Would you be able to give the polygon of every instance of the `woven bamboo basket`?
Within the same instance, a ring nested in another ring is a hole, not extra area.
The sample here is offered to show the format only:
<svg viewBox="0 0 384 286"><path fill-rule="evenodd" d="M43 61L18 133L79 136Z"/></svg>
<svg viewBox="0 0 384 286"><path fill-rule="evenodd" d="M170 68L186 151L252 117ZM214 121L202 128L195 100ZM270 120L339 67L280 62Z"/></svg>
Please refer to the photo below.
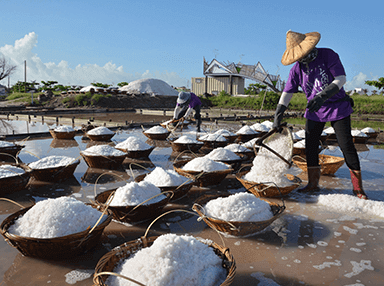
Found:
<svg viewBox="0 0 384 286"><path fill-rule="evenodd" d="M112 215L109 211L105 220L97 225L91 233L89 228L85 231L61 237L45 239L39 238L24 237L12 234L8 232L9 227L21 216L25 214L32 206L30 206L14 213L5 219L0 226L0 231L2 235L9 244L14 247L24 255L34 257L48 259L60 259L74 257L80 255L96 246L100 239L104 228L112 221Z"/></svg>
<svg viewBox="0 0 384 286"><path fill-rule="evenodd" d="M168 131L165 133L146 133L144 130L143 134L148 138L152 140L166 140L170 134L172 132Z"/></svg>
<svg viewBox="0 0 384 286"><path fill-rule="evenodd" d="M155 148L155 146L153 146L148 149L144 150L130 150L119 148L115 148L122 151L126 153L126 157L133 159L144 158L148 158L151 153Z"/></svg>
<svg viewBox="0 0 384 286"><path fill-rule="evenodd" d="M182 152L187 150L191 151L195 153L199 151L200 149L204 144L200 142L201 143L183 143L171 142L171 146L173 151L176 152Z"/></svg>
<svg viewBox="0 0 384 286"><path fill-rule="evenodd" d="M126 157L126 155L115 156L111 156L101 155L93 156L87 155L82 152L80 152L80 154L83 158L87 165L92 168L113 169L117 169L122 166L122 164Z"/></svg>
<svg viewBox="0 0 384 286"><path fill-rule="evenodd" d="M217 185L221 183L225 178L227 175L233 172L233 169L231 168L224 170L209 172L194 171L184 170L181 168L190 160L183 160L177 162L173 164L175 171L181 175L191 179L195 180L195 184L199 185L201 187L205 187L213 185Z"/></svg>
<svg viewBox="0 0 384 286"><path fill-rule="evenodd" d="M257 197L276 197L283 196L287 195L294 190L300 185L301 181L298 177L291 175L287 175L287 177L293 184L285 187L277 187L274 185L267 185L262 183L258 183L250 181L243 179L243 177L248 171L244 171L236 174L236 179L240 181L240 182L248 191L252 193Z"/></svg>
<svg viewBox="0 0 384 286"><path fill-rule="evenodd" d="M236 141L239 136L237 135L227 135L223 134L223 137L226 138L228 143L232 143Z"/></svg>
<svg viewBox="0 0 384 286"><path fill-rule="evenodd" d="M364 134L368 135L369 139L376 139L379 133L380 132L369 132Z"/></svg>
<svg viewBox="0 0 384 286"><path fill-rule="evenodd" d="M363 137L365 136L353 136L353 142L359 144L363 144L367 143L367 142L370 137L369 136Z"/></svg>
<svg viewBox="0 0 384 286"><path fill-rule="evenodd" d="M230 165L233 170L233 173L235 173L240 169L242 165L245 161L247 158L245 154L244 156L241 152L241 154L236 154L241 157L239 158L241 159L227 160L214 160L217 161Z"/></svg>
<svg viewBox="0 0 384 286"><path fill-rule="evenodd" d="M123 222L132 223L137 223L146 221L152 219L156 217L162 213L163 209L168 203L173 195L170 193L165 194L166 198L158 202L146 205L143 204L138 206L109 206L108 208L112 213L115 220ZM109 198L113 193L116 189L111 189L98 194L95 198L95 205L102 211L106 208L106 204Z"/></svg>
<svg viewBox="0 0 384 286"><path fill-rule="evenodd" d="M162 192L173 192L173 195L171 199L169 200L172 202L182 198L187 195L187 194L194 184L193 180L186 183L186 184L178 186L158 186ZM143 180L147 174L143 174L136 177L134 181L139 182Z"/></svg>
<svg viewBox="0 0 384 286"><path fill-rule="evenodd" d="M86 134L86 135L90 140L95 141L110 141L115 134L108 134L94 135L87 133Z"/></svg>
<svg viewBox="0 0 384 286"><path fill-rule="evenodd" d="M204 143L202 147L203 148L207 148L212 149L220 147L225 147L228 143L228 141L207 141L199 139L196 140L203 142Z"/></svg>
<svg viewBox="0 0 384 286"><path fill-rule="evenodd" d="M122 260L127 259L138 251L143 248L150 247L153 243L158 237L158 236L154 237L143 237L134 241L127 242L117 247L111 251L105 254L98 262L95 268L95 273L93 281L95 286L106 286L105 282L109 275L100 275L101 273L106 272L113 272L115 268ZM220 286L226 286L231 285L235 277L236 271L236 264L234 259L228 248L225 248L219 245L212 241L208 246L214 249L215 254L219 256L222 260L222 266L227 270L227 276L225 280Z"/></svg>
<svg viewBox="0 0 384 286"><path fill-rule="evenodd" d="M77 166L80 162L79 160L75 160L74 162L66 166L62 166L49 168L41 169L32 169L31 172L31 178L32 178L39 181L61 181L73 176L75 170Z"/></svg>
<svg viewBox="0 0 384 286"><path fill-rule="evenodd" d="M255 138L259 137L259 134L257 133L253 134L238 134L238 138L237 138L236 142L246 142Z"/></svg>
<svg viewBox="0 0 384 286"><path fill-rule="evenodd" d="M321 174L324 175L334 175L339 168L343 165L345 161L343 158L329 155L319 154L319 163L321 167ZM304 158L296 156L292 158L292 160L294 164L305 172L307 172L307 164L305 158Z"/></svg>
<svg viewBox="0 0 384 286"><path fill-rule="evenodd" d="M278 218L282 215L285 209L286 208L284 204L281 206L273 202L267 201L271 208L272 214L273 212L273 217L268 220L255 222L227 221L219 219L206 216L202 207L211 200L220 197L217 195L203 195L195 202L192 208L205 222L209 227L222 233L227 235L244 237L252 235L262 231L274 222Z"/></svg>
<svg viewBox="0 0 384 286"><path fill-rule="evenodd" d="M7 194L12 193L26 189L27 186L29 182L31 174L31 170L27 165L23 164L9 164L24 169L25 173L21 174L18 174L14 176L2 178L0 178L0 196Z"/></svg>
<svg viewBox="0 0 384 286"><path fill-rule="evenodd" d="M14 161L16 160L13 158L16 158L18 154L25 146L15 144L14 146L2 147L0 147L0 160L9 161L15 162Z"/></svg>
<svg viewBox="0 0 384 286"><path fill-rule="evenodd" d="M74 139L75 135L76 135L77 131L63 132L57 132L53 129L50 129L49 131L51 135L54 139Z"/></svg>

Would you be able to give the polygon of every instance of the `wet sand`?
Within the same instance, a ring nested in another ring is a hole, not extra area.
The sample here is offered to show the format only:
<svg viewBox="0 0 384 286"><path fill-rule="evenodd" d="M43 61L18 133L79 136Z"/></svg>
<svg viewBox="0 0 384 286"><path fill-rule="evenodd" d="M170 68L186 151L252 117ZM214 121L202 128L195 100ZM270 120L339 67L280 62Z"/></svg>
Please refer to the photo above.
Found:
<svg viewBox="0 0 384 286"><path fill-rule="evenodd" d="M322 190L313 194L302 194L294 191L282 199L273 197L270 201L286 206L284 214L263 232L246 238L232 238L221 236L192 214L180 211L176 211L161 218L150 228L148 236L155 236L169 232L182 234L187 233L197 237L209 238L219 244L229 248L236 261L237 271L232 285L238 286L243 285L382 285L384 280L383 244L384 220L378 217L339 212L317 204L318 194L339 193L351 193L351 186L348 169L345 164L332 176L322 176L320 183ZM128 241L134 240L144 235L150 221L134 225L126 225L113 221L104 231L101 241L96 248L81 256L65 260L48 260L25 257L7 243L4 239L0 240L0 269L1 285L92 285L92 274L99 259L114 247ZM121 180L113 175L102 175L95 188L96 179L107 170L89 168L82 159L71 179L61 183L52 183L32 182L28 190L3 196L19 203L24 206L28 206L43 198L70 195L87 203L94 198L95 194L124 185L126 181L147 171L135 165L131 165L133 174L128 166L131 161L125 161L126 170L114 170L112 174L121 175ZM372 144L359 146L365 191L372 200L383 201L384 178L382 174L384 159L384 150L375 148ZM93 144L77 136L72 142L60 142L49 139L34 140L25 142L26 146L20 156L22 162L29 163L36 160L32 153L41 158L50 155L64 155L78 158L79 152ZM218 185L207 188L193 187L187 196L168 206L165 210L191 210L193 202L203 194L229 194L245 190L234 175L230 175ZM134 161L150 170L159 165L172 170L172 164L178 154L173 153L169 143L157 141L155 149L148 160ZM21 208L9 202L0 201L0 221ZM136 132L142 137L141 130L122 132L116 135L112 141L121 142L126 138L129 132ZM298 175L305 183L306 175L296 168ZM329 154L341 156L337 148ZM191 156L184 154L180 158Z"/></svg>

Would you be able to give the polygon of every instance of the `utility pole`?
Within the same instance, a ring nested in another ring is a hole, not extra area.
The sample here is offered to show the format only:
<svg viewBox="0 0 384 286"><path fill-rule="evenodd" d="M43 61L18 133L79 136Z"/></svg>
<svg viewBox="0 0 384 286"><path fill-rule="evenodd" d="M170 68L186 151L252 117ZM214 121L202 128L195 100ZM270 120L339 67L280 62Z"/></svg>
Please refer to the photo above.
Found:
<svg viewBox="0 0 384 286"><path fill-rule="evenodd" d="M26 77L27 77L26 70L26 59L24 62L24 75L25 79L24 79L25 93L27 92Z"/></svg>

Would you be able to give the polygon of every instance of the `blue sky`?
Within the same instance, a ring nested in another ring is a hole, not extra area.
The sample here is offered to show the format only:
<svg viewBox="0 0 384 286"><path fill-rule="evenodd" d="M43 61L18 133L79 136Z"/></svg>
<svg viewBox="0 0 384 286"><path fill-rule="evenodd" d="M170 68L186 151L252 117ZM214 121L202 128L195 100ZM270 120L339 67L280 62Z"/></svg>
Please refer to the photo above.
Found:
<svg viewBox="0 0 384 286"><path fill-rule="evenodd" d="M203 76L203 57L209 62L216 57L217 61L250 64L261 63L270 74L280 74L282 80L286 80L291 66L282 66L281 57L286 48L285 35L288 30L304 33L316 31L322 33L318 47L329 47L339 53L347 74L346 90L350 90L356 87L369 88L363 81L384 77L384 41L381 36L384 26L383 15L384 1L362 1L351 4L345 1L248 1L244 0L230 1L223 0L167 1L122 1L112 0L104 1L58 0L54 1L14 0L0 0L2 14L0 18L0 52L19 68L11 78L11 84L24 79L24 61L27 60L27 81L56 80L65 85L88 85L92 82L101 82L115 85L123 81L131 81L143 78L159 78L174 86L190 86L191 78ZM7 85L8 80L2 80L0 84Z"/></svg>

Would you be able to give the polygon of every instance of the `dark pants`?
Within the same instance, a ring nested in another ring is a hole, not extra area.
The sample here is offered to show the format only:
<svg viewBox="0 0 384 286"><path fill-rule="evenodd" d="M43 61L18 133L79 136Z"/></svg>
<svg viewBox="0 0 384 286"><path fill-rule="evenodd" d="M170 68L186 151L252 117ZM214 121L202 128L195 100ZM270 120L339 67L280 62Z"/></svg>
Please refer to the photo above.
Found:
<svg viewBox="0 0 384 286"><path fill-rule="evenodd" d="M196 125L198 129L199 128L202 122L201 117L201 110L200 105L198 105L193 109L195 110L195 114L194 117L196 121Z"/></svg>
<svg viewBox="0 0 384 286"><path fill-rule="evenodd" d="M343 154L346 164L350 170L360 170L360 163L358 155L355 146L353 142L353 138L351 132L351 120L349 115L348 117L335 121L331 121L331 125L334 129L336 136L338 144ZM319 166L319 158L318 154L320 138L322 132L326 122L320 122L309 120L307 118L305 129L306 156L307 160L307 166Z"/></svg>

